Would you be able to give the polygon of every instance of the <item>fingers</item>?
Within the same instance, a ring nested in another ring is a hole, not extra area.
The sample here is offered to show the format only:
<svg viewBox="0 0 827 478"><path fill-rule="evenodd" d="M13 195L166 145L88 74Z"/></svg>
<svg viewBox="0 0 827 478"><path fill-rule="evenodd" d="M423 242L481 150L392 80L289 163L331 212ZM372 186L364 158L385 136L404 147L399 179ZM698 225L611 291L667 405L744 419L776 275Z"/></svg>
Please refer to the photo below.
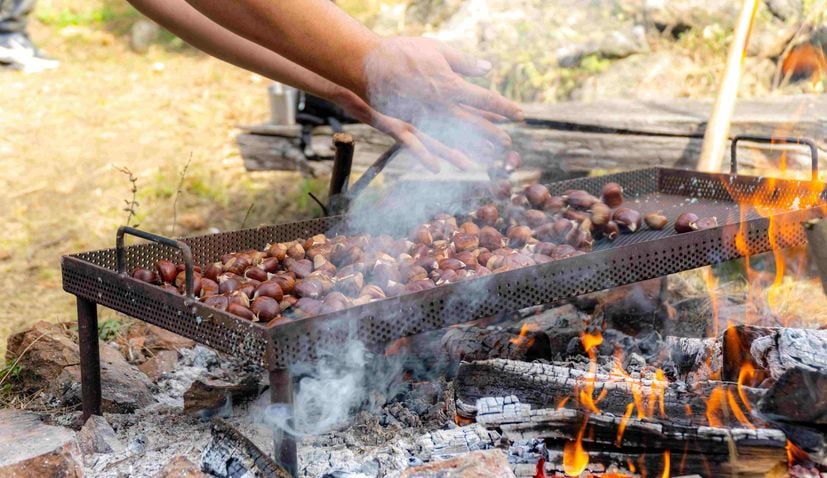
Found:
<svg viewBox="0 0 827 478"><path fill-rule="evenodd" d="M460 151L447 146L435 139L418 131L417 136L428 149L432 151L440 157L460 169L464 171L471 169L475 163L466 155Z"/></svg>
<svg viewBox="0 0 827 478"><path fill-rule="evenodd" d="M467 76L481 76L489 72L492 67L491 63L482 59L477 59L454 48L447 46L440 42L437 42L439 49L452 69L457 73Z"/></svg>
<svg viewBox="0 0 827 478"><path fill-rule="evenodd" d="M516 121L522 121L524 117L522 109L515 103L495 92L467 82L460 78L454 92L455 97L455 101L477 109L487 111L507 118Z"/></svg>
<svg viewBox="0 0 827 478"><path fill-rule="evenodd" d="M480 115L469 111L461 107L456 106L451 108L451 113L455 119L464 123L478 132L475 136L492 142L496 146L503 149L507 149L511 147L512 143L510 136L499 127Z"/></svg>
<svg viewBox="0 0 827 478"><path fill-rule="evenodd" d="M485 119L493 123L504 123L509 121L509 119L501 115L469 106L465 105L459 105L462 109L472 114L480 116Z"/></svg>

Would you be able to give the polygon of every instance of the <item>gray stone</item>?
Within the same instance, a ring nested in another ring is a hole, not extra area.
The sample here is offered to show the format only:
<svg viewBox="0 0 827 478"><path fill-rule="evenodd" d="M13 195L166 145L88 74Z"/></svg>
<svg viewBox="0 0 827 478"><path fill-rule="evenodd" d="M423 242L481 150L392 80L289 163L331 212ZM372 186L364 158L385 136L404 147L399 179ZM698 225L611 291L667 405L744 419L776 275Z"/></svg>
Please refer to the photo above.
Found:
<svg viewBox="0 0 827 478"><path fill-rule="evenodd" d="M30 478L51 477L78 478L83 476L81 461L81 453L75 438L75 434L71 429L43 424L38 414L11 409L1 409L0 414L0 476L7 478Z"/></svg>
<svg viewBox="0 0 827 478"><path fill-rule="evenodd" d="M771 13L782 20L800 19L803 11L803 0L764 0L764 1Z"/></svg>
<svg viewBox="0 0 827 478"><path fill-rule="evenodd" d="M138 366L138 369L148 376L153 381L174 370L178 362L178 352L171 350L160 350L151 358Z"/></svg>
<svg viewBox="0 0 827 478"><path fill-rule="evenodd" d="M660 26L668 28L680 28L685 27L702 29L707 26L717 24L727 27L734 25L740 10L740 2L699 0L644 0L644 14L648 20Z"/></svg>
<svg viewBox="0 0 827 478"><path fill-rule="evenodd" d="M118 439L113 429L104 417L93 415L85 423L77 435L78 444L83 455L90 455L96 453L105 454L123 451L125 447Z"/></svg>
<svg viewBox="0 0 827 478"><path fill-rule="evenodd" d="M8 341L7 360L17 360L21 369L20 381L23 388L32 392L42 392L58 406L73 406L79 404L81 400L79 349L68 330L60 325L40 321L27 330L11 336ZM154 402L150 389L151 384L146 376L136 368L128 363L117 350L105 344L100 344L100 350L103 406L104 411L120 413L129 412Z"/></svg>

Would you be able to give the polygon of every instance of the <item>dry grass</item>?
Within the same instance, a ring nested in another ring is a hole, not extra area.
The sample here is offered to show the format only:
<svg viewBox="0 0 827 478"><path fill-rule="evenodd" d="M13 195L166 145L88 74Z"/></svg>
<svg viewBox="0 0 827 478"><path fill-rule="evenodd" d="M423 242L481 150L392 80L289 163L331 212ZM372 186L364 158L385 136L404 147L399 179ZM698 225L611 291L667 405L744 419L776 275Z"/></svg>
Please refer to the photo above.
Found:
<svg viewBox="0 0 827 478"><path fill-rule="evenodd" d="M34 21L30 30L38 44L63 62L59 70L33 75L0 71L0 191L2 235L0 242L0 355L4 353L7 334L37 320L64 321L74 318L73 299L61 289L59 257L66 253L113 246L115 229L125 222L124 201L131 198L129 179L115 167L128 167L137 177L137 222L143 228L164 234L172 233L172 209L181 169L191 155L192 159L178 203L179 235L211 227L222 229L239 228L251 203L256 203L247 221L248 226L315 214L314 207L298 195L317 186L290 174L245 172L234 139L236 125L263 121L268 113L264 79L225 64L168 40L154 46L144 55L132 53L122 33L136 15L123 1L40 1L36 15L50 24Z"/></svg>

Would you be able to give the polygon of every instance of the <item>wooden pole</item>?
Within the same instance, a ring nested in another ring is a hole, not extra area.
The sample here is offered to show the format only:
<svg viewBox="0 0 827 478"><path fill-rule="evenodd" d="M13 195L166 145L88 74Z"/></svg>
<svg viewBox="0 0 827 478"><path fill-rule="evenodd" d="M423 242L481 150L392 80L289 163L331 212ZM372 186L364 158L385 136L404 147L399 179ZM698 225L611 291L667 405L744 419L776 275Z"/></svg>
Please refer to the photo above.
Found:
<svg viewBox="0 0 827 478"><path fill-rule="evenodd" d="M715 104L705 131L701 154L698 165L699 171L721 172L724 156L729 136L730 124L737 96L738 88L742 72L743 61L746 55L746 50L758 5L759 0L744 0L735 28L733 40L729 50L723 77L720 84Z"/></svg>

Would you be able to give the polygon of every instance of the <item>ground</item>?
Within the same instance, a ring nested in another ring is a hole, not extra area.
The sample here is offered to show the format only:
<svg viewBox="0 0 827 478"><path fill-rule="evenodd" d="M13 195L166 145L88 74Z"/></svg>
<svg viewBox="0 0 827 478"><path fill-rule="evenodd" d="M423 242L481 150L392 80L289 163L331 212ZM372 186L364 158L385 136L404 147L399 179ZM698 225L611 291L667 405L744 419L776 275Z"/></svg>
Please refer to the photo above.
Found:
<svg viewBox="0 0 827 478"><path fill-rule="evenodd" d="M59 70L32 75L0 71L0 226L0 303L0 358L4 352L7 334L37 320L74 321L73 298L61 290L60 255L113 246L116 227L128 223L166 235L205 233L212 228L224 230L307 217L319 213L305 193L324 191L324 182L282 173L246 173L234 141L237 125L261 122L269 116L265 89L269 81L192 50L166 33L144 53L134 53L128 46L128 28L141 16L122 0L40 0L29 31L37 43L62 62ZM535 62L549 58L526 51L511 62L532 66L528 73L503 61L490 82L518 100L554 100L557 94L573 91L579 79L608 69L607 60L588 55L576 69L560 70ZM674 42L676 55L692 51L694 64L720 65L727 34L708 30L686 35ZM347 0L341 5L380 30L389 31L387 21L405 2ZM450 9L408 10L428 21L424 28L406 24L403 30L421 33L457 10L458 1L418 2L423 5L449 5ZM703 71L693 90L679 92L685 96L710 95L714 90L714 71ZM488 52L494 60L506 56L493 41ZM665 50L665 40L653 39L654 51ZM115 313L102 311L103 321L115 318ZM535 7L543 3L525 1Z"/></svg>

